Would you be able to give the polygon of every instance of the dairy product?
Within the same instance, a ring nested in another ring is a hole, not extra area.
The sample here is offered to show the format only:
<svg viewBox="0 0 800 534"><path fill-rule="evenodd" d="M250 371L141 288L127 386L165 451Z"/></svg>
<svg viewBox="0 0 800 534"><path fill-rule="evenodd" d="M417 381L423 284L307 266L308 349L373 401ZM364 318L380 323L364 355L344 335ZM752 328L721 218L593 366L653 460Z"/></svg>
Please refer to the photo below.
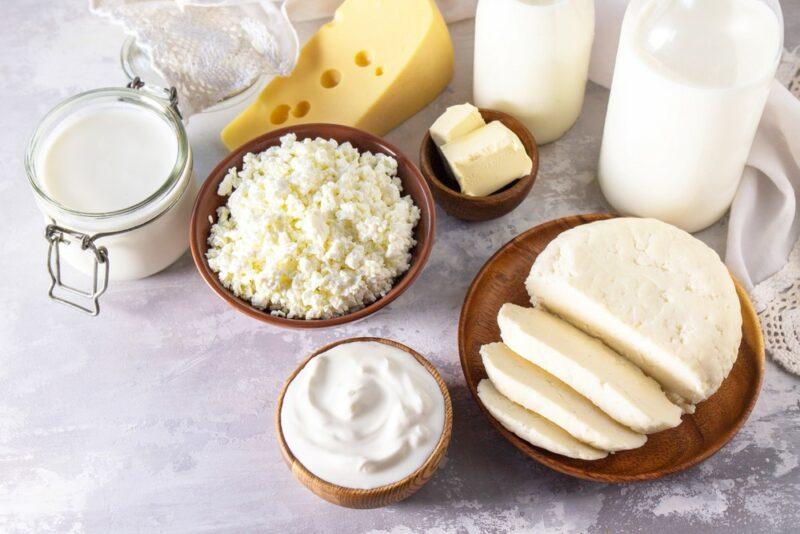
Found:
<svg viewBox="0 0 800 534"><path fill-rule="evenodd" d="M256 101L222 131L222 141L230 148L234 148L268 131L301 123L335 123L353 126L378 135L384 134L414 114L437 96L453 76L453 50L448 30L434 0L346 0L337 10L333 20L321 28L302 49L297 66L290 77L274 79L263 91Z"/></svg>
<svg viewBox="0 0 800 534"><path fill-rule="evenodd" d="M562 136L576 121L582 108L594 31L594 0L479 0L475 24L474 78L474 101L477 106L506 112L523 121L533 134L539 144L551 142Z"/></svg>
<svg viewBox="0 0 800 534"><path fill-rule="evenodd" d="M108 250L111 280L142 278L158 272L172 263L187 250L189 220L197 189L192 172L192 155L180 118L166 103L128 89L102 89L79 95L60 104L43 120L31 142L26 163L29 177L37 194L37 202L51 223L88 236L102 235L95 244ZM95 268L95 255L81 247L78 238L66 235L59 247L59 257L81 272L92 275Z"/></svg>
<svg viewBox="0 0 800 534"><path fill-rule="evenodd" d="M493 121L487 125L455 139L441 147L441 151L460 186L462 194L472 196L487 196L514 181L530 173L532 169L532 162L518 136L500 121Z"/></svg>
<svg viewBox="0 0 800 534"><path fill-rule="evenodd" d="M681 409L669 401L657 383L645 375L632 363L595 339L562 320L540 309L522 307L512 304L504 304L499 313L498 322L504 343L517 354L553 375L587 398L616 421L638 432L647 434L678 426L681 422Z"/></svg>
<svg viewBox="0 0 800 534"><path fill-rule="evenodd" d="M604 195L615 208L625 214L658 218L692 232L705 228L720 218L729 207L735 194L775 72L782 45L781 21L770 6L780 12L777 1L747 0L717 0L704 2L636 0L628 8L623 24L606 120L599 165L599 180Z"/></svg>
<svg viewBox="0 0 800 534"><path fill-rule="evenodd" d="M50 137L41 154L39 168L46 191L57 201L73 210L89 213L107 213L131 207L153 195L166 181L177 161L178 143L171 126L157 115L128 105L106 105L84 111L66 119Z"/></svg>
<svg viewBox="0 0 800 534"><path fill-rule="evenodd" d="M713 394L730 371L737 356L742 334L742 322L740 305L732 279L716 253L702 242L676 227L653 219L619 218L582 225L566 231L553 240L535 260L526 283L532 302L557 314L587 333L599 338L658 381L673 401L688 404L700 402Z"/></svg>
<svg viewBox="0 0 800 534"><path fill-rule="evenodd" d="M637 448L646 443L646 436L636 433L614 421L583 396L555 377L517 355L501 342L482 346L480 350L484 366L489 377L497 390L510 400L558 425L577 439L598 449L610 451L616 451Z"/></svg>
<svg viewBox="0 0 800 534"><path fill-rule="evenodd" d="M432 139L437 146L440 147L481 127L486 125L482 117L478 108L468 103L459 105L451 106L434 122L429 131Z"/></svg>
<svg viewBox="0 0 800 534"><path fill-rule="evenodd" d="M257 308L270 310L273 315L307 319L323 319L346 313L372 303L390 290L396 278L410 268L411 248L416 244L412 233L421 215L410 196L403 196L395 159L385 154L361 153L349 143L338 144L335 140L311 139L297 140L294 133L281 137L281 144L258 154L246 154L242 170L232 169L218 187L218 194L230 197L217 211L217 222L211 227L207 256L209 265L225 287Z"/></svg>
<svg viewBox="0 0 800 534"><path fill-rule="evenodd" d="M434 450L443 432L445 419L444 397L437 382L428 370L410 354L398 348L373 341L359 341L340 344L311 359L288 385L280 411L280 427L288 447L299 462L315 475L331 483L350 488L371 489L396 482L411 474L423 464Z"/></svg>
<svg viewBox="0 0 800 534"><path fill-rule="evenodd" d="M596 460L606 457L608 453L584 444L555 424L533 412L509 400L498 392L490 380L485 379L480 381L477 389L480 400L489 413L507 429L525 441L554 453L583 460Z"/></svg>

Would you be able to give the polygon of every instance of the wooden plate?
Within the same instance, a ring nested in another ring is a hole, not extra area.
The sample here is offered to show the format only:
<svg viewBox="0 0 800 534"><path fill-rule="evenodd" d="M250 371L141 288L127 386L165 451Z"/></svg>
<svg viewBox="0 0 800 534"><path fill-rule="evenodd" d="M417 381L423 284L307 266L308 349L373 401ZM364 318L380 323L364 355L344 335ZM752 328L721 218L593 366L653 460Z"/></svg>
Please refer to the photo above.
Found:
<svg viewBox="0 0 800 534"><path fill-rule="evenodd" d="M529 444L507 430L484 408L477 395L477 385L486 375L479 353L480 345L501 340L496 318L500 307L507 302L528 306L530 302L524 284L534 260L550 241L563 231L585 223L614 217L605 213L568 217L548 222L527 231L510 241L491 257L476 276L466 296L460 317L458 337L461 362L467 385L484 414L498 431L524 454L557 471L583 479L615 483L650 480L687 469L709 458L733 437L748 417L758 397L764 373L764 342L756 313L743 288L734 280L741 304L743 317L743 338L737 359L729 375L714 395L698 405L695 414L684 414L682 425L649 436L646 444L642 448L617 453L596 461L582 461L554 454Z"/></svg>

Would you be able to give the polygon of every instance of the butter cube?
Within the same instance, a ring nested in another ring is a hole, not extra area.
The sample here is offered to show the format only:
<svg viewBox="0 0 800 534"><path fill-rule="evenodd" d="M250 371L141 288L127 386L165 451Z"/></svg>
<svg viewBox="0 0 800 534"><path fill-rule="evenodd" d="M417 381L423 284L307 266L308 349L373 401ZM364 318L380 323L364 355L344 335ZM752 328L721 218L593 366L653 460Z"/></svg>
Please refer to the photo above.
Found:
<svg viewBox="0 0 800 534"><path fill-rule="evenodd" d="M513 181L530 173L532 169L532 162L518 136L500 121L494 121L441 147L442 152L461 188L463 194L471 196L487 196Z"/></svg>
<svg viewBox="0 0 800 534"><path fill-rule="evenodd" d="M440 147L485 125L485 122L482 117L478 108L471 104L467 103L459 105L450 106L433 124L430 128L430 135L436 145Z"/></svg>

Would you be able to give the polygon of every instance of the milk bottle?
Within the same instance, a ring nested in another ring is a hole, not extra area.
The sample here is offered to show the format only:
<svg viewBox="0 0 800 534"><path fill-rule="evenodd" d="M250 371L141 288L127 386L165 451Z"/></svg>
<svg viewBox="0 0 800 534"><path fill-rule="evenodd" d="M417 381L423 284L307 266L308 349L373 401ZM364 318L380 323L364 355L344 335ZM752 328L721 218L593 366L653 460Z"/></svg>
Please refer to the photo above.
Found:
<svg viewBox="0 0 800 534"><path fill-rule="evenodd" d="M693 232L711 225L723 215L733 200L779 60L782 47L782 16L777 0L633 0L627 9L622 29L607 114L599 164L599 183L608 201L621 213L657 218Z"/></svg>
<svg viewBox="0 0 800 534"><path fill-rule="evenodd" d="M576 121L582 109L590 55L594 34L594 0L479 0L475 25L474 79L474 102L477 106L506 112L521 120L533 134L539 144L551 142L561 137Z"/></svg>

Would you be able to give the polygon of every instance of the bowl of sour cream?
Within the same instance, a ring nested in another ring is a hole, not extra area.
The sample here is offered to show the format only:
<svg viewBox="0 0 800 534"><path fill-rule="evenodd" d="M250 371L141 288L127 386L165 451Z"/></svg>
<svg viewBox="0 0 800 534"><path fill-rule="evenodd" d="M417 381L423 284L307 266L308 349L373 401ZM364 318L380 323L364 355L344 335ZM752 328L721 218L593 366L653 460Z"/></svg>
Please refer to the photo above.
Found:
<svg viewBox="0 0 800 534"><path fill-rule="evenodd" d="M446 385L433 365L415 351L397 342L379 338L353 338L339 341L321 348L308 357L289 377L280 394L276 411L276 430L282 454L295 477L313 493L334 504L351 508L376 508L403 500L419 490L432 476L445 454L450 440L452 424L452 405Z"/></svg>

